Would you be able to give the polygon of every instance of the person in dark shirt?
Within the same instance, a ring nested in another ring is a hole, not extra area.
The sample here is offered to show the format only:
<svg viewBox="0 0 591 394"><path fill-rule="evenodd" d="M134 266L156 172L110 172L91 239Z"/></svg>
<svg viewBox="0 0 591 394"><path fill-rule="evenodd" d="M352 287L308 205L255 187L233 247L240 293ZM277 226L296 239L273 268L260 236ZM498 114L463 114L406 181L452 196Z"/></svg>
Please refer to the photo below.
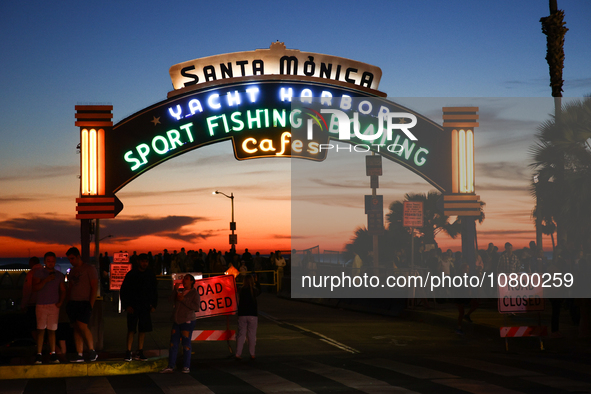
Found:
<svg viewBox="0 0 591 394"><path fill-rule="evenodd" d="M255 360L256 335L258 323L258 311L256 298L260 293L260 287L255 275L246 275L242 286L239 293L238 312L238 332L237 341L236 360L239 361L243 358L241 356L246 336L248 336L249 350L251 356L251 360Z"/></svg>
<svg viewBox="0 0 591 394"><path fill-rule="evenodd" d="M143 352L143 347L146 332L151 332L152 328L151 313L154 312L158 302L157 281L153 271L149 267L149 256L143 253L138 256L138 262L137 266L127 273L121 286L120 293L122 308L126 310L127 314L127 325L128 329L127 340L127 349L125 361L131 361L133 356L131 349L135 332L139 330L138 339L138 351L135 357L142 361L148 361Z"/></svg>

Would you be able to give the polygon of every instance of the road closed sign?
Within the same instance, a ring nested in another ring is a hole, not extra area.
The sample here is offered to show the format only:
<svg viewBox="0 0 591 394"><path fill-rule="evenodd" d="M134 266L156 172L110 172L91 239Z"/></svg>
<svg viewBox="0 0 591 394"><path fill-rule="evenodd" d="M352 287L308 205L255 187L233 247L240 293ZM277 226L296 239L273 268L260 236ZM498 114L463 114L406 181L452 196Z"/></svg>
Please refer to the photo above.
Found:
<svg viewBox="0 0 591 394"><path fill-rule="evenodd" d="M195 286L200 296L200 308L196 313L196 319L206 318L214 316L234 314L237 310L236 289L235 279L233 275L221 275L196 281Z"/></svg>
<svg viewBox="0 0 591 394"><path fill-rule="evenodd" d="M521 274L515 274L507 275L508 279L503 287L500 279L498 289L499 290L498 309L500 313L520 313L534 311L544 311L544 306L543 289L540 283L536 283L534 274L519 273ZM512 279L510 275L516 275Z"/></svg>

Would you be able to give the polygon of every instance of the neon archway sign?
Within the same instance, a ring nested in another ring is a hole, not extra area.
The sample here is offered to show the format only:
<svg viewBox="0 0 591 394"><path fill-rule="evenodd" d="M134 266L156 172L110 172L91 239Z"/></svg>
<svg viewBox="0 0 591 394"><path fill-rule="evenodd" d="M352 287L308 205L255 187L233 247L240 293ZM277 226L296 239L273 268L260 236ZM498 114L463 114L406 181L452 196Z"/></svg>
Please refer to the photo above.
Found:
<svg viewBox="0 0 591 394"><path fill-rule="evenodd" d="M474 195L473 148L473 132L477 117L475 108L444 108L444 122L442 126L424 116L385 99L386 94L377 90L382 71L377 67L339 57L289 50L281 43L273 43L269 49L221 55L189 61L171 67L170 73L174 89L165 100L143 109L114 125L111 121L112 106L76 106L77 125L81 130L81 189L77 204L77 219L114 218L123 208L115 194L139 176L166 161L198 148L231 139L236 160L259 158L300 158L320 161L326 158L329 141L341 139L334 131L335 117L328 115L322 119L327 128L323 133L316 133L313 138L306 138L307 110L321 113L324 108L339 108L346 112L361 111L361 123L375 121L381 112L411 114L417 120L411 131L417 137L415 142L399 130L390 137L398 148L394 150L383 149L388 141L372 145L354 136L346 142L366 145L368 149L411 170L446 195L462 195L458 201L475 203L479 197ZM468 215L475 215L474 207L460 207L458 212Z"/></svg>

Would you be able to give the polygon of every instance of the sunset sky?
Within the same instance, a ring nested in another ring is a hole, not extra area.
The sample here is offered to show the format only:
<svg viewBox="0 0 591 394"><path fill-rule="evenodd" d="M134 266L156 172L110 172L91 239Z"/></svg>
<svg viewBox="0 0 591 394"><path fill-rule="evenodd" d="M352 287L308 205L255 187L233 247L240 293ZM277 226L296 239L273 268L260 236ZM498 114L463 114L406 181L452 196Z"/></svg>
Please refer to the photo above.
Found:
<svg viewBox="0 0 591 394"><path fill-rule="evenodd" d="M480 106L480 125L475 134L476 191L486 203L486 221L477 227L480 248L492 241L499 246L508 241L521 248L536 237L531 215L534 202L527 191L531 175L529 149L534 143L535 128L553 112L546 59L546 37L542 34L539 19L549 14L548 1L509 1L479 2L465 1L286 2L104 1L50 3L41 1L1 2L0 19L4 39L0 43L0 117L0 257L25 257L53 250L61 257L69 245L80 245L79 222L75 220L75 200L79 192L78 128L74 124L75 104L113 104L114 123L150 105L165 99L172 87L168 72L171 65L202 57L267 47L279 39L288 48L343 57L381 67L383 74L379 89L397 102L412 108L441 124L441 106L471 105ZM292 248L292 221L294 226L293 246L301 249L319 245L320 250L342 250L357 227L367 225L363 196L371 193L362 154L335 154L322 163L285 159L235 160L230 142L223 142L187 153L145 173L116 194L126 207L116 219L101 220L101 237L113 235L101 242L101 251L153 251L208 248L228 249L230 200L211 191L234 192L239 252L248 247L250 252ZM569 29L565 44L564 96L577 98L591 93L591 23L591 2L558 0ZM384 161L384 175L380 180L385 206L409 193L433 190L425 181L394 163ZM441 245L458 251L461 241L437 237Z"/></svg>

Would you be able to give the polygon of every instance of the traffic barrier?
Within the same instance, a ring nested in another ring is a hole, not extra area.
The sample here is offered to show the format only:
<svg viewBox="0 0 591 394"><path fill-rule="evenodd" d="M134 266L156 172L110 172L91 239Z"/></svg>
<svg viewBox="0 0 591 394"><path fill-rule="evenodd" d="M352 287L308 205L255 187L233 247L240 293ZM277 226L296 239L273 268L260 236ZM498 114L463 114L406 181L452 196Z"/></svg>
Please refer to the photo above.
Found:
<svg viewBox="0 0 591 394"><path fill-rule="evenodd" d="M235 330L193 330L191 341L209 341L236 340L235 334Z"/></svg>
<svg viewBox="0 0 591 394"><path fill-rule="evenodd" d="M517 326L513 327L500 327L500 335L502 338L515 337L544 337L548 335L547 326Z"/></svg>

